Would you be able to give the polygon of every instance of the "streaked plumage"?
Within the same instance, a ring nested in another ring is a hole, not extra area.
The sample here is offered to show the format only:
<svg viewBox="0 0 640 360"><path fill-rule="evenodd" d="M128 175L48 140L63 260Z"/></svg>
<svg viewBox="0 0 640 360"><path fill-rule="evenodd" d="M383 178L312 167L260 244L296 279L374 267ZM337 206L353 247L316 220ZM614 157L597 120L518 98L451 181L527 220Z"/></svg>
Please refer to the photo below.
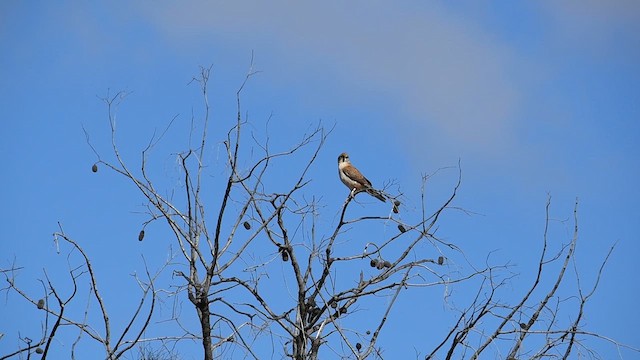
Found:
<svg viewBox="0 0 640 360"><path fill-rule="evenodd" d="M381 201L385 202L386 200L385 196L380 191L373 189L371 182L367 178L363 176L361 172L350 163L349 156L347 153L342 153L338 158L338 167L340 179L350 190L358 192L360 191L364 191Z"/></svg>

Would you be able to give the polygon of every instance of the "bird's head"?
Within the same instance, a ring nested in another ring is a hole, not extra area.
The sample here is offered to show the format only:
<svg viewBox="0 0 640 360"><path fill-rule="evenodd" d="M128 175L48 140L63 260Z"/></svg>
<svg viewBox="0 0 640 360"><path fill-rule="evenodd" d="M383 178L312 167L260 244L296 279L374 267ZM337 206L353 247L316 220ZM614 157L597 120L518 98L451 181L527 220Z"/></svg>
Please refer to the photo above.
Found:
<svg viewBox="0 0 640 360"><path fill-rule="evenodd" d="M350 162L349 157L350 156L346 153L344 152L340 154L338 158L338 162L339 164L344 162L348 163Z"/></svg>

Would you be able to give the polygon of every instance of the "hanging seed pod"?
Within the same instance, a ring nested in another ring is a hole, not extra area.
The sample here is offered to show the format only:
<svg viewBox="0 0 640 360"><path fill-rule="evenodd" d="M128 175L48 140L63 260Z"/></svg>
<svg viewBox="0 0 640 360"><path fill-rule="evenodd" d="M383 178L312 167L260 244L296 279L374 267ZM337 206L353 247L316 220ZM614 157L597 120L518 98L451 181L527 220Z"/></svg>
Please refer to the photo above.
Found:
<svg viewBox="0 0 640 360"><path fill-rule="evenodd" d="M398 227L398 229L401 233L405 233L407 231L405 227L401 224L400 224L396 227Z"/></svg>
<svg viewBox="0 0 640 360"><path fill-rule="evenodd" d="M38 354L42 354L43 352L42 348L38 347L39 348L36 348L35 352Z"/></svg>
<svg viewBox="0 0 640 360"><path fill-rule="evenodd" d="M375 258L370 261L370 266L372 267L376 267L379 261L377 260L379 259L375 259Z"/></svg>
<svg viewBox="0 0 640 360"><path fill-rule="evenodd" d="M392 265L391 262L385 260L383 263L383 266L386 268L391 268Z"/></svg>
<svg viewBox="0 0 640 360"><path fill-rule="evenodd" d="M401 203L399 202L401 201L395 200L393 202L393 212L397 214L399 213L399 207Z"/></svg>
<svg viewBox="0 0 640 360"><path fill-rule="evenodd" d="M287 262L289 259L289 255L287 250L283 249L281 251L282 260L285 262Z"/></svg>
<svg viewBox="0 0 640 360"><path fill-rule="evenodd" d="M356 343L356 348L359 352L361 350L362 346L360 343Z"/></svg>
<svg viewBox="0 0 640 360"><path fill-rule="evenodd" d="M243 225L246 230L250 230L251 228L251 226L249 222L247 221L246 220L243 224Z"/></svg>
<svg viewBox="0 0 640 360"><path fill-rule="evenodd" d="M37 308L39 309L43 309L45 305L45 300L43 299L39 299L37 303Z"/></svg>
<svg viewBox="0 0 640 360"><path fill-rule="evenodd" d="M439 256L437 260L438 265L443 265L444 261L444 257L443 256Z"/></svg>
<svg viewBox="0 0 640 360"><path fill-rule="evenodd" d="M527 324L523 323L521 323L519 324L521 329L525 329L527 328Z"/></svg>
<svg viewBox="0 0 640 360"><path fill-rule="evenodd" d="M92 166L92 172L95 173L99 170L98 169L97 163L94 163Z"/></svg>
<svg viewBox="0 0 640 360"><path fill-rule="evenodd" d="M370 335L371 333L370 329L369 331L368 329L366 332L366 335Z"/></svg>
<svg viewBox="0 0 640 360"><path fill-rule="evenodd" d="M378 261L377 265L376 266L377 269L380 270L384 268L384 261Z"/></svg>
<svg viewBox="0 0 640 360"><path fill-rule="evenodd" d="M345 307L341 307L340 309L340 313L342 314L346 314L347 312L347 308Z"/></svg>
<svg viewBox="0 0 640 360"><path fill-rule="evenodd" d="M145 235L145 231L143 230L142 230L139 232L138 241L142 241L143 240Z"/></svg>
<svg viewBox="0 0 640 360"><path fill-rule="evenodd" d="M334 309L338 308L337 307L337 302L333 302L329 305Z"/></svg>

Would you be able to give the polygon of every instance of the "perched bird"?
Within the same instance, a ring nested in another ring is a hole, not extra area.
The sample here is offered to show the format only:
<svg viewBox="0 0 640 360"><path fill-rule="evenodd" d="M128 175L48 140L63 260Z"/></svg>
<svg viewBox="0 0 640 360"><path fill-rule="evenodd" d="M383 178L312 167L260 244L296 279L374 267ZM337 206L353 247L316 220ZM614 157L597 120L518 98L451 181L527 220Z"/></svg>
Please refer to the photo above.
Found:
<svg viewBox="0 0 640 360"><path fill-rule="evenodd" d="M338 170L341 181L355 194L357 192L364 191L383 202L387 201L385 197L380 191L373 188L371 182L361 174L361 172L352 165L349 159L349 155L346 153L341 153L338 158Z"/></svg>

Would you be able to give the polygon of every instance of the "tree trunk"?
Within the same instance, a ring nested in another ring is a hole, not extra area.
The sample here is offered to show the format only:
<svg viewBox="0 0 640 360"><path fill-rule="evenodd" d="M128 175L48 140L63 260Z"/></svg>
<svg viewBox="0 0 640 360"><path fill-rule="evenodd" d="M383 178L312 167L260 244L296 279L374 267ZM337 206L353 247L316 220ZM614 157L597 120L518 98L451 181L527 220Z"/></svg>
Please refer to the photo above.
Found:
<svg viewBox="0 0 640 360"><path fill-rule="evenodd" d="M213 360L213 355L211 339L210 312L208 301L207 297L205 292L205 294L200 294L197 298L198 303L196 306L202 330L202 341L204 352L204 360Z"/></svg>

